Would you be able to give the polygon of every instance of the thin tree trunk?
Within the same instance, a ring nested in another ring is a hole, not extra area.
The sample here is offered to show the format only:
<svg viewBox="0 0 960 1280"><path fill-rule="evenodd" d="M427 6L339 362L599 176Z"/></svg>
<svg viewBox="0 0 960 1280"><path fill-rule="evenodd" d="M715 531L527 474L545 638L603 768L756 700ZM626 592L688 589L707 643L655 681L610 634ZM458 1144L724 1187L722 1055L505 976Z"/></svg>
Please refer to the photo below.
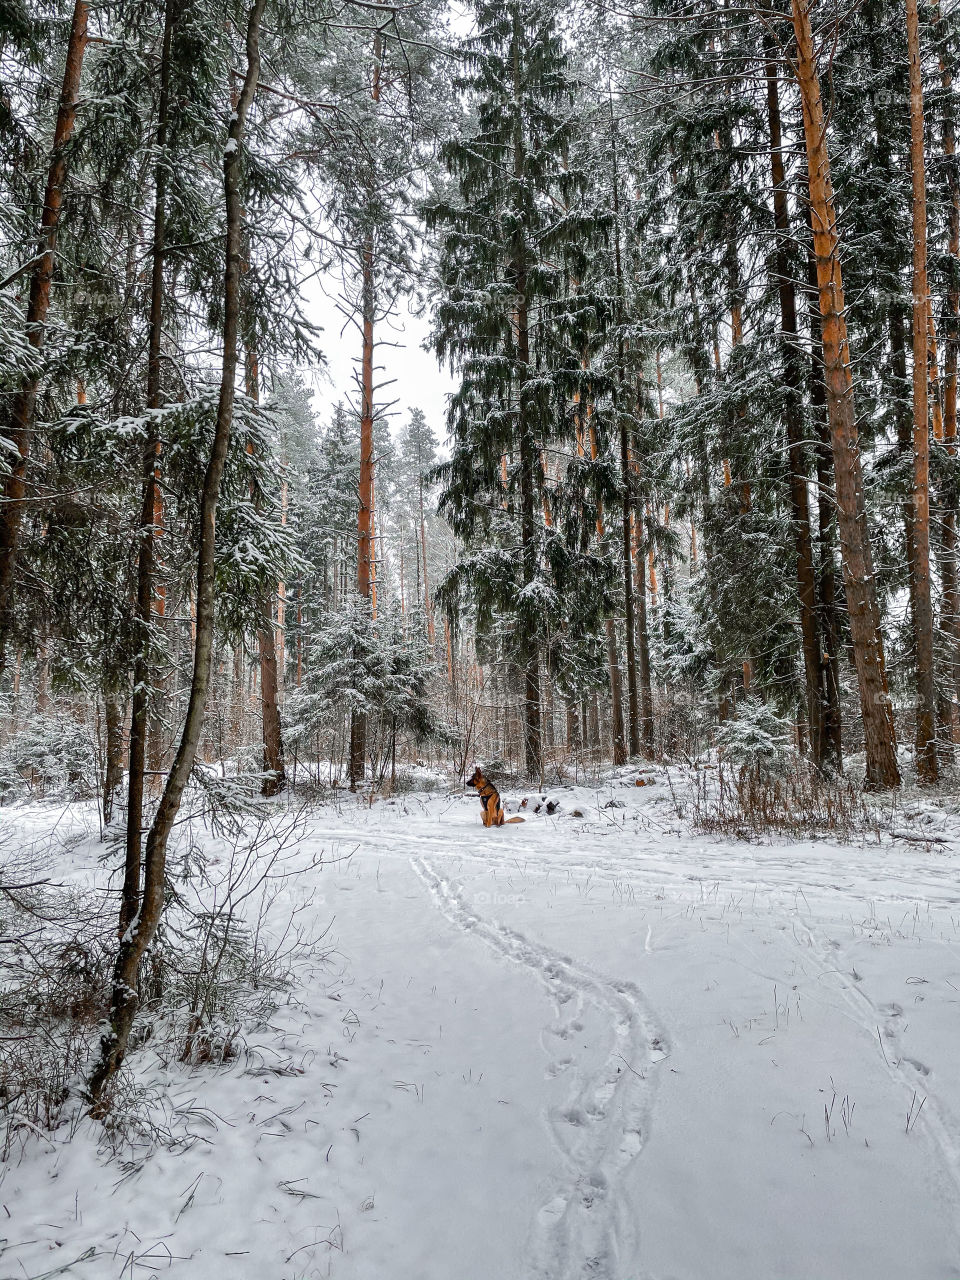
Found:
<svg viewBox="0 0 960 1280"><path fill-rule="evenodd" d="M279 700L278 662L272 598L270 591L264 590L258 602L258 640L260 675L260 691L264 777L261 786L261 795L271 798L284 790L286 784L284 752ZM259 368L256 354L248 351L246 374L246 391L248 398L259 404Z"/></svg>
<svg viewBox="0 0 960 1280"><path fill-rule="evenodd" d="M651 666L646 598L645 561L642 550L637 541L637 528L635 520L632 531L637 628L638 672L640 700L640 721L642 753L647 759L653 759L655 754L654 722Z"/></svg>
<svg viewBox="0 0 960 1280"><path fill-rule="evenodd" d="M104 827L109 827L113 819L115 804L123 783L123 709L121 697L115 692L110 692L104 695L105 749L105 760L102 809Z"/></svg>
<svg viewBox="0 0 960 1280"><path fill-rule="evenodd" d="M618 766L623 765L627 758L627 748L623 713L622 684L619 663L615 620L609 616L605 621L607 655L611 700L611 732L614 764ZM602 506L598 500L596 527L597 537L602 541L605 537L605 530ZM589 437L591 460L596 461L598 454L595 426L589 426ZM588 416L591 411L588 405Z"/></svg>
<svg viewBox="0 0 960 1280"><path fill-rule="evenodd" d="M640 715L636 653L636 627L633 576L634 572L632 527L635 498L632 481L633 475L630 442L630 430L625 414L620 413L621 478L623 489L621 520L621 571L624 590L625 655L627 685L629 755L638 756L641 751ZM622 324L623 316L624 288L621 243L619 170L616 127L611 98L610 107L612 168L612 200L614 223L614 261L617 284L618 319ZM626 348L622 336L618 341L618 396L623 396L628 385L626 374Z"/></svg>
<svg viewBox="0 0 960 1280"><path fill-rule="evenodd" d="M150 693L154 677L151 629L154 601L157 508L160 504L159 479L160 442L152 427L143 454L142 493L138 554L136 616L138 643L134 658L128 769L128 800L124 872L118 928L121 939L139 910L145 785L148 742ZM175 0L167 0L164 16L156 138L157 153L152 250L150 307L147 349L147 408L159 409L162 397L161 357L164 304L164 256L166 233L166 200L168 173L166 150L168 128L171 49Z"/></svg>
<svg viewBox="0 0 960 1280"><path fill-rule="evenodd" d="M26 317L26 332L29 341L39 356L45 345L45 326L50 304L64 187L68 170L67 148L73 134L85 51L88 44L88 0L76 0L67 47L64 71L45 190L37 253L32 270ZM35 426L37 399L40 380L39 372L30 372L11 402L6 438L10 468L4 484L3 501L0 505L0 670L5 664L6 639L9 628L15 567L26 494L26 473Z"/></svg>
<svg viewBox="0 0 960 1280"><path fill-rule="evenodd" d="M566 744L568 755L576 756L580 752L581 746L580 716L577 701L570 696L566 701Z"/></svg>
<svg viewBox="0 0 960 1280"><path fill-rule="evenodd" d="M435 628L430 597L427 561L427 546L423 489L423 479L422 474L419 478L419 506L420 540L422 552L423 568L424 605L426 617L429 642L432 648L435 642Z"/></svg>
<svg viewBox="0 0 960 1280"><path fill-rule="evenodd" d="M243 652L241 643L238 639L233 648L233 654L231 688L231 749L239 756L243 740L244 673Z"/></svg>
<svg viewBox="0 0 960 1280"><path fill-rule="evenodd" d="M943 501L949 494L933 492L930 496L930 539L935 552L942 586L942 601L948 601L956 589L954 582L956 565L954 550L948 539L949 503ZM928 288L926 303L930 423L933 441L945 444L944 400L940 369L936 327L931 294ZM953 682L936 680L936 749L941 768L953 760L955 707L950 688ZM949 662L949 632L943 603L939 628L948 641L947 652ZM938 623L934 612L932 618L935 640ZM934 673L938 669L934 655Z"/></svg>
<svg viewBox="0 0 960 1280"><path fill-rule="evenodd" d="M358 594L372 606L374 548L373 544L374 518L374 445L373 438L374 416L374 320L375 316L374 255L372 241L367 241L363 250L363 305L362 328L360 454L358 528ZM349 768L351 790L355 790L357 782L365 777L367 718L365 712L355 709L351 715Z"/></svg>
<svg viewBox="0 0 960 1280"><path fill-rule="evenodd" d="M810 0L792 0L792 15L796 44L796 73L801 96L808 167L808 180L818 280L827 405L831 428L842 563L864 731L867 785L874 788L894 787L900 783L892 708L888 691L874 583L872 556L866 514L856 420L834 200L826 141L826 128L810 18Z"/></svg>
<svg viewBox="0 0 960 1280"><path fill-rule="evenodd" d="M195 760L202 729L211 671L215 616L215 524L220 488L231 435L236 389L240 308L240 279L243 256L243 215L240 181L241 147L248 113L254 98L260 71L259 32L266 0L255 0L249 14L246 40L247 68L236 108L231 116L223 161L223 180L226 215L223 352L221 381L214 436L200 499L200 543L197 562L196 631L190 698L180 741L146 842L144 887L139 909L120 941L114 970L109 1025L101 1040L100 1055L89 1080L89 1091L95 1113L102 1114L108 1104L103 1090L122 1063L139 1003L138 967L156 935L164 906L167 846Z"/></svg>
<svg viewBox="0 0 960 1280"><path fill-rule="evenodd" d="M770 51L771 40L767 37L767 100L773 186L774 219L777 234L774 260L781 316L784 380L786 390L785 415L790 467L790 497L793 528L806 694L806 709L811 755L818 769L824 765L824 713L822 651L818 636L816 588L809 506L803 422L803 374L799 354L795 288L787 250L791 230L788 207L778 86L778 67Z"/></svg>
<svg viewBox="0 0 960 1280"><path fill-rule="evenodd" d="M374 377L376 290L374 241L371 234L364 242L362 249L362 318L360 456L358 530L358 594L370 604L371 614L375 616L374 560L375 556L374 532ZM351 791L364 778L367 740L367 717L363 710L355 710L351 713L349 767ZM378 30L374 43L374 64L371 97L375 104L380 98L381 55L381 37Z"/></svg>
<svg viewBox="0 0 960 1280"><path fill-rule="evenodd" d="M539 780L542 776L542 750L540 661L537 623L529 598L521 600L521 613L519 621L520 645L520 659L524 682L524 706L523 725L524 747L524 769L528 778ZM521 529L523 586L528 588L535 582L537 575L537 545L535 511L535 491L538 454L526 422L526 407L524 403L524 380L520 386L520 422L519 473L521 505ZM526 370L529 360L529 342L527 309L525 304L518 307L518 364ZM518 292L525 297L525 282Z"/></svg>
<svg viewBox="0 0 960 1280"><path fill-rule="evenodd" d="M906 0L906 15L910 92L913 255L913 545L914 554L913 615L918 697L916 745L917 780L930 785L938 780L939 770L936 737L936 695L934 669L933 620L930 577L929 422L928 320L927 225L924 150L924 123L921 58L917 0Z"/></svg>
<svg viewBox="0 0 960 1280"><path fill-rule="evenodd" d="M627 749L623 709L623 697L622 682L618 656L618 649L615 618L608 617L605 622L608 667L610 679L611 713L611 734L614 765L619 766L627 762Z"/></svg>

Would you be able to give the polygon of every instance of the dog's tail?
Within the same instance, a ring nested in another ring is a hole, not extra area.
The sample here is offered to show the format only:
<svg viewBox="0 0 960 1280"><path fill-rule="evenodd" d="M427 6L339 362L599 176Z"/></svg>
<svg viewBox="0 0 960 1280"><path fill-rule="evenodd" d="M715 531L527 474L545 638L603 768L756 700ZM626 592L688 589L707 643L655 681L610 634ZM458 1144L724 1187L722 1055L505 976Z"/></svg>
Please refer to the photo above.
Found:
<svg viewBox="0 0 960 1280"><path fill-rule="evenodd" d="M524 823L525 819L522 817L517 816L506 819L506 824L511 824Z"/></svg>

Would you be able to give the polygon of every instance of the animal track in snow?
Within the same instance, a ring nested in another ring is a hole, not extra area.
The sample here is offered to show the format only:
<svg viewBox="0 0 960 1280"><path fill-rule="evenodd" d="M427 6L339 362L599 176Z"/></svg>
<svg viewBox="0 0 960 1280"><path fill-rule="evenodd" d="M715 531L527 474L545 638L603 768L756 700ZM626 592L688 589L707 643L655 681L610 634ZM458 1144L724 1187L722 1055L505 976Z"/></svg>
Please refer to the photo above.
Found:
<svg viewBox="0 0 960 1280"><path fill-rule="evenodd" d="M612 1280L621 1275L620 1260L632 1252L627 1247L636 1226L636 1211L625 1199L622 1176L640 1153L649 1128L656 1064L669 1055L667 1042L634 983L607 979L513 930L476 914L455 882L442 875L426 857L415 856L410 860L442 914L457 928L483 941L492 950L535 973L554 1002L556 1019L541 1032L541 1042L549 1053L550 1040L567 1041L585 1026L579 1014L587 1000L600 1011L609 1029L607 1055L599 1064L580 1064L573 1055L555 1059L546 1068L547 1079L569 1074L571 1089L565 1106L547 1108L545 1117L562 1160L562 1169L533 1219L529 1249L529 1274L539 1280Z"/></svg>
<svg viewBox="0 0 960 1280"><path fill-rule="evenodd" d="M923 1109L918 1122L929 1134L953 1183L956 1193L960 1197L960 1122L949 1111L943 1102L928 1092L930 1070L921 1062L902 1053L902 1037L905 1029L903 1007L895 1001L875 1003L853 976L845 972L834 962L837 958L834 945L826 946L817 936L811 923L801 918L799 922L808 945L825 970L837 979L839 992L865 1031L878 1044L890 1076L912 1092L915 1100L923 1096Z"/></svg>

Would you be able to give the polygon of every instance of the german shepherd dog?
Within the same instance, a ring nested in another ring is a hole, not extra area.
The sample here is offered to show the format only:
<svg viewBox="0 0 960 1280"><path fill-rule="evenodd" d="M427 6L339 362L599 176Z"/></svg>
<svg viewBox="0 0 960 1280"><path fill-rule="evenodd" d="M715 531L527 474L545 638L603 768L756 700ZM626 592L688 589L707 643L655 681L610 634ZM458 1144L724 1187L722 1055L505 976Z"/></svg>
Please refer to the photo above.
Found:
<svg viewBox="0 0 960 1280"><path fill-rule="evenodd" d="M474 774L465 784L477 790L481 804L483 826L488 827L504 825L505 821L509 823L521 823L525 820L519 816L506 820L499 793L493 783L482 772L479 766L475 766Z"/></svg>

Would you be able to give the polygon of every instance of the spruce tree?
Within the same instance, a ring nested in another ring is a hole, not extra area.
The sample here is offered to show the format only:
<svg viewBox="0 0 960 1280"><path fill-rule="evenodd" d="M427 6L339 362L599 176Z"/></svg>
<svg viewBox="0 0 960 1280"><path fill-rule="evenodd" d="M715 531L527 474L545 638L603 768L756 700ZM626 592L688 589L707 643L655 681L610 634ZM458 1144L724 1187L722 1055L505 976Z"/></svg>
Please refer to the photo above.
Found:
<svg viewBox="0 0 960 1280"><path fill-rule="evenodd" d="M587 174L571 157L576 138L577 104L555 5L549 0L514 0L505 6L480 2L475 10L477 33L464 48L465 72L457 84L471 115L461 135L446 144L441 152L451 178L448 191L426 209L427 223L439 236L438 278L441 295L436 311L435 348L460 372L460 386L452 401L448 424L453 447L440 504L469 549L442 593L447 600L470 595L482 630L497 629L522 686L524 769L531 778L542 777L542 654L548 636L561 623L582 540L545 517L553 500L544 463L553 449L569 449L574 438L574 396L585 406L598 398L599 378L583 366L582 331L599 320L593 300L577 291L587 272L589 253L603 237L604 226L587 203Z"/></svg>

